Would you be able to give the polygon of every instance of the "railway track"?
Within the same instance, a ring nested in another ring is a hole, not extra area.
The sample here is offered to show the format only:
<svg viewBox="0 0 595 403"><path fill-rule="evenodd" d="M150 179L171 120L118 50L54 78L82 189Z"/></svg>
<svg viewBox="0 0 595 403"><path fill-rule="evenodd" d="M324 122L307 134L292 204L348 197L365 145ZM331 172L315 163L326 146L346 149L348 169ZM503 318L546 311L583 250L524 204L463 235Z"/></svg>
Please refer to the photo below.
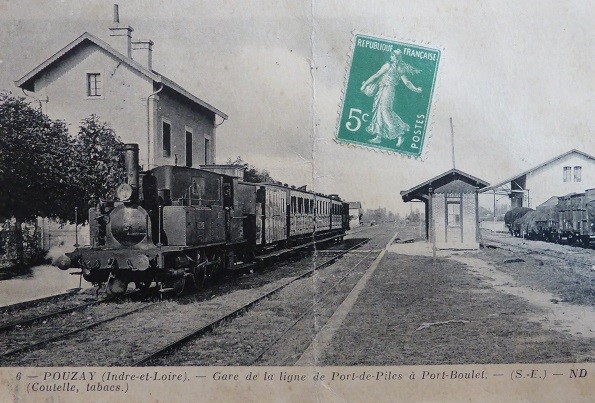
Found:
<svg viewBox="0 0 595 403"><path fill-rule="evenodd" d="M59 334L55 334L33 342L10 349L0 354L0 363L8 358L30 351L42 349L54 342L68 339L82 332L90 330L99 326L147 309L165 301L158 301L150 303L145 302L139 307L114 315L80 326ZM35 323L44 322L49 319L61 316L98 305L113 300L113 298L105 298L101 300L89 302L39 315L21 320L15 321L5 324L0 327L0 331L6 332L19 326L22 327ZM313 271L331 263L343 255L367 242L367 239L359 243L329 259L322 264L304 274L293 279L292 282L312 274ZM192 294L176 299L181 304L192 302L192 298L196 298L196 294ZM274 291L257 299L261 300L274 293ZM238 310L237 314L241 313L248 306ZM164 348L168 350L172 347L168 345ZM254 301L250 306L259 301ZM234 315L226 315L228 318ZM283 286L276 290L284 288Z"/></svg>
<svg viewBox="0 0 595 403"><path fill-rule="evenodd" d="M585 252L585 248L575 251L570 250L565 253L560 253L544 248L535 248L535 245L527 244L521 244L521 245L511 242L507 242L503 240L495 240L491 239L483 242L484 247L494 247L507 250L514 253L533 254L536 252L543 256L545 256L561 260L572 261L581 264L586 264L580 260L585 258L581 254ZM595 264L595 256L593 262Z"/></svg>
<svg viewBox="0 0 595 403"><path fill-rule="evenodd" d="M199 327L188 332L182 336L164 346L158 348L132 363L132 366L139 366L146 365L167 353L180 347L186 343L199 337L213 330L221 324L239 316L250 310L253 306L277 293L283 289L299 280L313 275L318 270L335 262L337 259L368 242L366 239L343 251L337 252L337 254L312 268L297 276L293 277L289 280L271 290L261 294L236 309L221 316L207 324Z"/></svg>
<svg viewBox="0 0 595 403"><path fill-rule="evenodd" d="M35 349L43 348L45 346L53 342L64 339L79 333L93 328L98 326L146 309L158 303L157 301L152 303L146 303L139 307L108 318L93 322L84 326L76 328L68 332L57 335L23 346L16 348L0 354L0 360L4 358Z"/></svg>
<svg viewBox="0 0 595 403"><path fill-rule="evenodd" d="M371 255L378 252L378 247L383 242L378 242L375 246L369 249L362 258L335 282L331 286L326 289L317 302L317 309L322 309L327 307L333 300L327 298L334 291ZM265 348L261 350L255 358L250 361L247 365L257 365L260 360L276 345L288 335L291 330L303 320L314 313L314 304L309 303L302 306L303 313L288 326L287 326L277 338Z"/></svg>
<svg viewBox="0 0 595 403"><path fill-rule="evenodd" d="M108 297L80 304L65 308L52 311L39 315L37 315L26 318L13 321L0 325L0 333L8 331L19 327L23 327L38 322L50 319L59 316L68 314L77 311L83 310L87 308L109 302L114 302L117 298L113 297ZM136 294L136 292L129 292L125 297L129 297Z"/></svg>
<svg viewBox="0 0 595 403"><path fill-rule="evenodd" d="M4 315L13 311L26 309L37 305L55 301L59 301L61 299L65 299L70 297L77 293L79 289L71 290L62 293L53 295L32 300L21 302L16 303L0 307L0 315Z"/></svg>

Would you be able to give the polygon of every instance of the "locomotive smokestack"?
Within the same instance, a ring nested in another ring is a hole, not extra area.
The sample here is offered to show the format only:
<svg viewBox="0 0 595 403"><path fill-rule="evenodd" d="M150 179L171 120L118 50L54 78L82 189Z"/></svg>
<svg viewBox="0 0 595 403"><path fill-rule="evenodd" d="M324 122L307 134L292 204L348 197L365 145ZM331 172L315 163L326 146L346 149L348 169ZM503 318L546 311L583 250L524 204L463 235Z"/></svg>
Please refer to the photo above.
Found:
<svg viewBox="0 0 595 403"><path fill-rule="evenodd" d="M125 144L125 164L127 183L134 188L138 188L139 184L139 173L138 169L139 159L139 146L136 144Z"/></svg>

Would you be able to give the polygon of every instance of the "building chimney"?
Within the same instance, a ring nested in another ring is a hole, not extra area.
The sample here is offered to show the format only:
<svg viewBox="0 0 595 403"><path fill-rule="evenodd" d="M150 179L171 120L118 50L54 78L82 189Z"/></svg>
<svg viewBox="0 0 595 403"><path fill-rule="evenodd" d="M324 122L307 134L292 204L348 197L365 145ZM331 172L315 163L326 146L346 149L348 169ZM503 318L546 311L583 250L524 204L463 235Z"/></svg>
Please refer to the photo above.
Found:
<svg viewBox="0 0 595 403"><path fill-rule="evenodd" d="M130 58L132 57L132 27L120 23L119 12L119 8L117 4L114 4L114 15L113 26L109 28L110 30L110 37L112 37L111 43L114 48L126 56Z"/></svg>
<svg viewBox="0 0 595 403"><path fill-rule="evenodd" d="M132 41L132 51L133 59L137 61L146 68L151 71L152 69L152 48L154 44L152 40L144 40L140 41Z"/></svg>

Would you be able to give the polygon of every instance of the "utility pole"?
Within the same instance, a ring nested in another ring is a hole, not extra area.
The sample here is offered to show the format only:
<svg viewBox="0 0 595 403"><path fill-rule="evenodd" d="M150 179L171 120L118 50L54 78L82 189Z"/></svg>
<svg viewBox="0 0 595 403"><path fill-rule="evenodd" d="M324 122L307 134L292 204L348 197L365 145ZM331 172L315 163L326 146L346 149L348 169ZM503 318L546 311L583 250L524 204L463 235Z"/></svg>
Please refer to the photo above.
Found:
<svg viewBox="0 0 595 403"><path fill-rule="evenodd" d="M454 136L453 121L451 116L450 119L451 137L452 159L452 165L453 169L456 169L455 162L455 153Z"/></svg>

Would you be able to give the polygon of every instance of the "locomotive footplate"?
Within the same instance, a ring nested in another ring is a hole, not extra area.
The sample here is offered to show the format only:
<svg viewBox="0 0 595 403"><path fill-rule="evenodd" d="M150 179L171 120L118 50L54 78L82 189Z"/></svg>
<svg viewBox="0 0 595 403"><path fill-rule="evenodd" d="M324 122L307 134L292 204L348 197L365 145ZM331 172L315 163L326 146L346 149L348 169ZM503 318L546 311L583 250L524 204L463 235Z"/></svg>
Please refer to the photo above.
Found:
<svg viewBox="0 0 595 403"><path fill-rule="evenodd" d="M137 274L141 272L147 271L155 265L159 251L156 249L138 250L124 250L114 249L112 250L78 249L71 253L67 254L74 264L82 269L84 278L88 281L95 283L99 283L106 282L111 273L113 276L116 272L120 277L129 277L133 272Z"/></svg>

